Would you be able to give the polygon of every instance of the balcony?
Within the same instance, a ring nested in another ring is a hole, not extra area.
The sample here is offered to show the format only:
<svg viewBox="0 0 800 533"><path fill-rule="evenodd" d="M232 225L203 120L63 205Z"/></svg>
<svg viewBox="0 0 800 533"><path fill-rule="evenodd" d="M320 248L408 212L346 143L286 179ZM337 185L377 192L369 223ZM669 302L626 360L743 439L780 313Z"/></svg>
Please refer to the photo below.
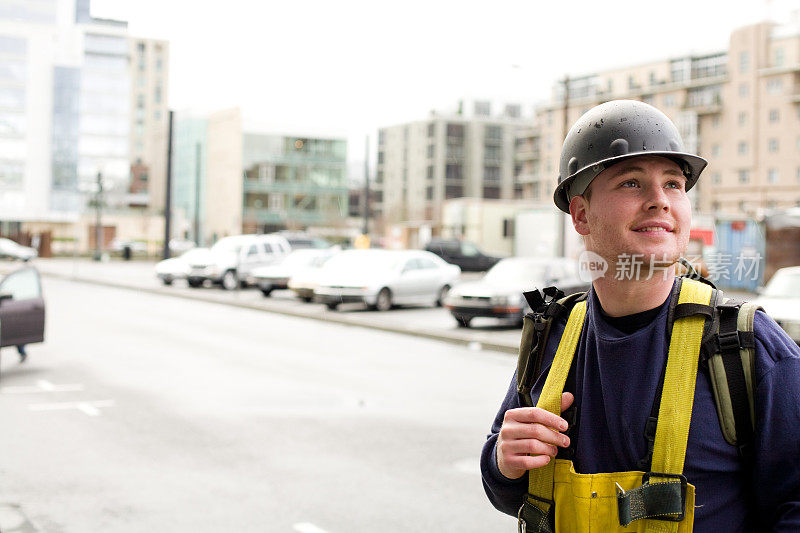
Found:
<svg viewBox="0 0 800 533"><path fill-rule="evenodd" d="M539 160L541 156L541 150L537 148L524 147L518 148L515 152L515 160L518 161Z"/></svg>

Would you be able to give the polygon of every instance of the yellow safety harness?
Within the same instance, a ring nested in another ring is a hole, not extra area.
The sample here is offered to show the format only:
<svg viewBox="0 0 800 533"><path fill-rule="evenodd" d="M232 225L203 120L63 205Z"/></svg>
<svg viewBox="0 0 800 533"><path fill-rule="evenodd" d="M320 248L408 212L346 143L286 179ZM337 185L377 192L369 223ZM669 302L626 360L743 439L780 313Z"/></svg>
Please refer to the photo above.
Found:
<svg viewBox="0 0 800 533"><path fill-rule="evenodd" d="M650 472L637 471L593 474L576 474L571 460L555 459L543 467L529 471L529 489L518 515L520 533L589 531L606 532L692 532L694 516L694 486L688 483L683 472L703 330L706 318L700 314L676 318L672 329L654 444ZM537 405L555 414L560 414L561 398L583 327L587 304L585 300L575 304L571 312ZM712 294L711 286L689 279L683 279L677 304L709 305Z"/></svg>

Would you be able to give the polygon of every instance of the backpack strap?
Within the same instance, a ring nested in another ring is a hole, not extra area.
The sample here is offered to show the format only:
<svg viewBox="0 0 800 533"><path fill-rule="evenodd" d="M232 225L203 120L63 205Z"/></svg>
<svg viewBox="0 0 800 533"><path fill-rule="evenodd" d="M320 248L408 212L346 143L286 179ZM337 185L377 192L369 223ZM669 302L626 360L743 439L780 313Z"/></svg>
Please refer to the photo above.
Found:
<svg viewBox="0 0 800 533"><path fill-rule="evenodd" d="M568 316L576 302L586 298L586 292L580 292L565 296L563 292L554 287L547 287L543 291L537 290L524 293L526 299L533 310L524 317L517 368L517 392L522 406L533 407L530 395L533 385L538 377L541 369L541 363L547 344L551 327L553 322Z"/></svg>
<svg viewBox="0 0 800 533"><path fill-rule="evenodd" d="M704 343L703 351L706 358L714 397L723 436L728 443L736 447L741 458L752 458L755 424L754 400L755 352L755 340L753 330L754 313L761 308L755 304L726 299L717 305L716 330Z"/></svg>

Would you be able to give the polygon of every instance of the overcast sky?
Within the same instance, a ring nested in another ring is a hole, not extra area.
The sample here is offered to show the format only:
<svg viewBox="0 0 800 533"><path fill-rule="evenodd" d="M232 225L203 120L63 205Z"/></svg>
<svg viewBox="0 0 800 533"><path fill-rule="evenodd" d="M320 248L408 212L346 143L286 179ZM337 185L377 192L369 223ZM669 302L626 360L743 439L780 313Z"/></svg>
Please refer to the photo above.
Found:
<svg viewBox="0 0 800 533"><path fill-rule="evenodd" d="M172 109L216 110L234 106L241 106L245 123L259 123L263 130L345 136L349 140L350 161L363 161L364 137L369 134L374 147L377 128L425 118L431 109L453 108L461 97L490 98L533 103L548 99L553 83L568 73L572 76L687 54L726 50L731 30L769 18L787 22L792 9L800 8L798 0L751 0L740 2L713 0L673 0L669 2L619 1L541 1L531 0L486 2L415 0L396 2L337 0L274 1L230 0L212 2L156 0L92 0L93 16L128 21L131 35L170 40L170 71L169 104Z"/></svg>

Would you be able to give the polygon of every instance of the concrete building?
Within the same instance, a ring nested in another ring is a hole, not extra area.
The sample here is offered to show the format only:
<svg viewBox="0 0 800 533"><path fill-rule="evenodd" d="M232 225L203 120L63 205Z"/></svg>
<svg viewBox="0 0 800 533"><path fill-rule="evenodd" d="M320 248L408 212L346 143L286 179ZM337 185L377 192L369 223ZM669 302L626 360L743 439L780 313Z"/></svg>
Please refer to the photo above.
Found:
<svg viewBox="0 0 800 533"><path fill-rule="evenodd" d="M129 128L130 134L129 148L130 158L130 205L139 207L151 214L163 215L165 205L166 187L166 160L168 140L169 112L167 101L168 85L169 43L165 41L130 37L129 41L130 73L131 84L130 99L131 119Z"/></svg>
<svg viewBox="0 0 800 533"><path fill-rule="evenodd" d="M531 122L523 120L520 105L507 105L498 113L492 113L492 103L487 101L475 101L462 104L456 113L434 113L427 119L380 129L378 142L377 171L375 183L379 201L376 207L380 212L386 227L401 224L413 242L415 230L438 235L441 230L442 218L441 203L447 199L467 197L495 199L513 199L520 186L514 180L514 143L517 130Z"/></svg>
<svg viewBox="0 0 800 533"><path fill-rule="evenodd" d="M570 78L567 92L563 81L555 84L551 101L537 109L536 130L529 132L528 141L521 142L517 157L527 164L520 172L526 197L551 196L557 181L560 149L568 127L583 113L595 105L612 99L631 98L651 103L670 116L682 133L688 151L696 151L709 161L709 167L691 194L695 208L701 212L756 216L768 208L781 208L800 205L800 23L794 21L789 24L761 23L736 30L731 35L728 51L680 57Z"/></svg>
<svg viewBox="0 0 800 533"><path fill-rule="evenodd" d="M223 236L244 233L266 233L284 229L299 230L318 228L335 229L340 226L345 234L348 205L348 191L346 177L346 140L342 139L244 131L240 110L230 109L203 117L180 112L175 117L173 148L173 214L185 222L176 224L173 236L184 236L208 246Z"/></svg>

